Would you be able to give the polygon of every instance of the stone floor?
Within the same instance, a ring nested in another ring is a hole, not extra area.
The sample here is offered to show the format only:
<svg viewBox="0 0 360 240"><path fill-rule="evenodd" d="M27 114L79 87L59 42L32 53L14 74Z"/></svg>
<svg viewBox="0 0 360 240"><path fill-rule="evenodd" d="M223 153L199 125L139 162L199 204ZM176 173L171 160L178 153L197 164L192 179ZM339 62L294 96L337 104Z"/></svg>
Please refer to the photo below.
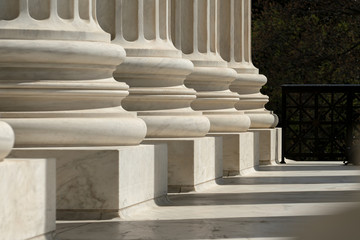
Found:
<svg viewBox="0 0 360 240"><path fill-rule="evenodd" d="M69 222L59 221L57 225L57 240L107 240L130 239L261 239L292 239L296 236L301 236L320 229L330 219L334 219L333 226L330 224L324 227L325 231L332 234L333 239L360 239L360 237L337 238L335 234L339 234L352 224L347 221L351 218L336 218L337 214L347 211L353 213L360 198L360 168L353 166L343 166L340 162L324 163L310 163L304 164L288 161L287 165L265 166L247 175L225 178L203 191L170 195L168 200L133 214L125 220L114 219L107 221L87 221ZM360 223L360 215L355 218L359 220L356 224ZM321 239L316 237L308 238L303 239Z"/></svg>

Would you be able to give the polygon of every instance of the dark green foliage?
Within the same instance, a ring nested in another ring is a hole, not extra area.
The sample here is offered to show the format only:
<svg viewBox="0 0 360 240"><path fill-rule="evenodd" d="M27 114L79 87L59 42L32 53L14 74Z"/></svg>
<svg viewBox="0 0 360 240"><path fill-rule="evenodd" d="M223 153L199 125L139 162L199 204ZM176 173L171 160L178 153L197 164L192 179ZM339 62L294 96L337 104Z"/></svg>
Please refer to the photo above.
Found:
<svg viewBox="0 0 360 240"><path fill-rule="evenodd" d="M268 83L263 87L262 92L271 98L267 108L275 111L279 116L281 109L281 85L287 83L360 83L360 0L253 0L253 22L252 32L253 62L268 79Z"/></svg>

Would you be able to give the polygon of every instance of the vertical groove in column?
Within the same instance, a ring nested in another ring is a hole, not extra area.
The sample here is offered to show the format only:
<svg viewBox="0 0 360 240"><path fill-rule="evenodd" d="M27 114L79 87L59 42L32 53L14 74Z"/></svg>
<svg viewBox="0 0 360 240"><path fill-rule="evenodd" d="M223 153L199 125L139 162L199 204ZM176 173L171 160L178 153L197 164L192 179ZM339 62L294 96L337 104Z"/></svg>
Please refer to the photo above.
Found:
<svg viewBox="0 0 360 240"><path fill-rule="evenodd" d="M16 19L19 16L20 12L19 1L9 0L3 0L1 1L0 2L0 18L1 20L5 20L7 21Z"/></svg>

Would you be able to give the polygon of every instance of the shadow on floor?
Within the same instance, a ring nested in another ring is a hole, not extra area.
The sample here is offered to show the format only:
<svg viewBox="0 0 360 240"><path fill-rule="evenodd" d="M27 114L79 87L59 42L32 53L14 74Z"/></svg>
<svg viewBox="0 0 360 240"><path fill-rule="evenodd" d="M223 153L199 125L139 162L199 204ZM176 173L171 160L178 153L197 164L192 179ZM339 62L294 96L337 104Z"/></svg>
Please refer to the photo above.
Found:
<svg viewBox="0 0 360 240"><path fill-rule="evenodd" d="M360 176L320 176L322 177L316 176L298 176L294 177L290 176L280 176L282 177L274 176L268 176L264 177L262 176L246 176L240 177L229 177L217 180L216 183L219 185L256 185L279 184L314 184L349 183L360 183Z"/></svg>
<svg viewBox="0 0 360 240"><path fill-rule="evenodd" d="M258 204L283 204L290 203L288 204L301 203L321 203L344 202L354 202L360 200L360 191L303 191L299 192L267 192L245 193L196 193L171 195L169 196L170 204L159 203L160 206L195 206L218 205L235 205Z"/></svg>
<svg viewBox="0 0 360 240"><path fill-rule="evenodd" d="M77 227L67 231L59 232L56 236L58 240L97 240L142 239L205 239L228 238L246 238L250 237L254 238L267 237L287 237L292 236L296 229L303 228L306 223L310 221L315 221L321 217L316 216L298 216L294 217L259 217L202 219L166 220L130 221L125 221L101 223L93 223ZM58 228L62 225L59 223Z"/></svg>

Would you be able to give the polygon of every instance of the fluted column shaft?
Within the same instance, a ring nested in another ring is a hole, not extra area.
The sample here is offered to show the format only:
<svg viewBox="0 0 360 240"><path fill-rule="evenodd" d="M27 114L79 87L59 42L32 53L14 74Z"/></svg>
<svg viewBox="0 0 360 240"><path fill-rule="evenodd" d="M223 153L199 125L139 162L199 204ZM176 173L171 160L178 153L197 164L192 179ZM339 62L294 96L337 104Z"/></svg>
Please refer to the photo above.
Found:
<svg viewBox="0 0 360 240"><path fill-rule="evenodd" d="M201 111L210 119L210 132L234 132L245 131L250 127L250 122L249 118L235 109L234 104L239 101L239 95L229 90L230 83L235 80L237 73L232 69L228 67L226 62L221 58L218 49L218 0L192 0L188 1L174 0L172 6L174 15L172 18L172 38L177 48L183 51L183 58L191 60L194 65L194 71L185 79L185 85L190 88L194 88L197 92L197 99L192 102L191 106L194 110Z"/></svg>
<svg viewBox="0 0 360 240"><path fill-rule="evenodd" d="M277 116L266 110L265 105L268 101L268 96L261 94L260 89L267 81L266 77L260 74L258 69L253 64L251 58L251 0L224 0L220 2L220 25L223 26L220 31L220 55L228 62L228 66L236 70L238 74L235 81L233 81L229 89L240 94L240 99L235 106L239 111L243 111L251 118L251 128L267 128L276 126L278 121Z"/></svg>
<svg viewBox="0 0 360 240"><path fill-rule="evenodd" d="M190 137L203 136L209 131L209 120L200 113L192 110L190 104L196 97L195 91L184 86L184 78L193 71L193 64L188 60L181 58L181 52L175 48L170 39L170 0L117 0L113 1L99 1L99 21L101 26L113 36L112 44L124 46L127 56L123 64L119 65L113 76L118 80L126 82L130 87L130 94L124 101L124 107L128 110L137 112L139 117L145 121L148 128L147 137ZM116 13L112 16L108 14L114 8Z"/></svg>
<svg viewBox="0 0 360 240"><path fill-rule="evenodd" d="M0 116L13 127L16 137L16 146L32 147L37 146L82 146L131 145L140 143L146 134L146 124L134 114L124 111L121 105L121 100L128 95L128 86L124 83L120 83L114 80L112 76L114 69L125 59L125 50L121 47L110 44L110 35L103 31L98 24L96 16L96 0L2 0L0 6Z"/></svg>

